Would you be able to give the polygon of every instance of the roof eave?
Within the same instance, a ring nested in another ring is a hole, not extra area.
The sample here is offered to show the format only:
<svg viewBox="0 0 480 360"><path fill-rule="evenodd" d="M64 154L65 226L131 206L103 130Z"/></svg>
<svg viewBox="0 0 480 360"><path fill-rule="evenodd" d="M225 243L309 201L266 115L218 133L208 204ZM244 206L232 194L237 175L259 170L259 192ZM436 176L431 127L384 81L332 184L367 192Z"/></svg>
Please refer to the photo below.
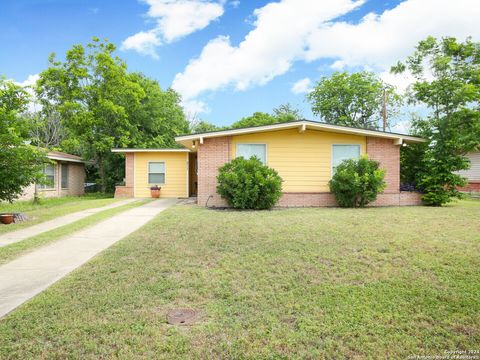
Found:
<svg viewBox="0 0 480 360"><path fill-rule="evenodd" d="M63 161L67 162L82 163L89 163L89 162L82 159L74 159L66 157L56 156L51 156L47 155L47 158L51 160Z"/></svg>
<svg viewBox="0 0 480 360"><path fill-rule="evenodd" d="M117 153L126 153L145 152L190 152L190 150L188 149L145 149L125 148L114 148L110 150L112 151L110 152Z"/></svg>
<svg viewBox="0 0 480 360"><path fill-rule="evenodd" d="M252 133L278 130L302 127L306 129L323 130L340 133L345 133L364 136L380 137L395 140L401 139L408 143L421 143L427 140L418 137L407 135L383 132L365 129L350 128L341 126L319 123L306 120L302 120L300 121L292 122L269 125L236 129L194 134L190 135L185 135L176 137L175 140L179 143L190 141L200 140L204 138L230 136Z"/></svg>

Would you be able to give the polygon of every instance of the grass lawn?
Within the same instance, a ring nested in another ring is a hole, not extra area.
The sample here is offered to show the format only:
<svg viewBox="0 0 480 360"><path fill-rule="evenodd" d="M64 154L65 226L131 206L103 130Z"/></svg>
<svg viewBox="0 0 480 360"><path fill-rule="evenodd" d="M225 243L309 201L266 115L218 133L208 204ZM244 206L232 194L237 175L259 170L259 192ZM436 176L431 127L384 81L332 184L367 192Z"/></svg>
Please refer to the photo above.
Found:
<svg viewBox="0 0 480 360"><path fill-rule="evenodd" d="M0 234L26 227L74 212L104 206L119 200L107 195L99 194L90 194L85 196L77 197L43 198L39 204L33 204L33 201L19 201L12 203L0 203L0 213L11 212L20 212L26 214L30 220L13 224L7 225L0 224Z"/></svg>
<svg viewBox="0 0 480 360"><path fill-rule="evenodd" d="M463 201L454 205L441 208L414 207L361 209L294 209L258 212L213 211L193 206L175 206L162 213L146 226L107 250L79 269L0 321L0 358L199 358L238 358L242 359L275 358L359 358L404 359L411 355L444 355L446 350L478 350L480 345L480 201ZM173 326L165 324L165 314L171 308L192 308L201 312L197 324L190 326Z"/></svg>
<svg viewBox="0 0 480 360"><path fill-rule="evenodd" d="M50 231L45 232L40 234L6 246L0 247L0 264L7 262L18 256L23 254L36 248L59 239L87 227L97 223L119 213L144 204L152 200L149 199L145 199L126 204L112 209L108 209L86 217L70 224L65 225Z"/></svg>

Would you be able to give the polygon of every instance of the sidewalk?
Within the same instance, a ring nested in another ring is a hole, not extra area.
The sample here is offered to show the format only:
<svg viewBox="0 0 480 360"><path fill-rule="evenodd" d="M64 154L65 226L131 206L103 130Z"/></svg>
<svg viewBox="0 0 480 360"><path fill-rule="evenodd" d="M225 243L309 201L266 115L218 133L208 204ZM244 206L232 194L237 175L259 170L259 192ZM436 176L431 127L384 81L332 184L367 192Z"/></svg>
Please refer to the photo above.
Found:
<svg viewBox="0 0 480 360"><path fill-rule="evenodd" d="M176 203L177 199L160 199L132 209L125 211L86 229L77 232L67 237L18 258L0 267L0 318L65 276L111 245L138 229L164 210Z"/></svg>
<svg viewBox="0 0 480 360"><path fill-rule="evenodd" d="M74 222L82 219L96 213L121 206L139 200L137 199L129 199L120 201L101 207L84 210L76 212L47 221L25 228L0 235L0 247L21 241L27 238L35 236L42 233Z"/></svg>

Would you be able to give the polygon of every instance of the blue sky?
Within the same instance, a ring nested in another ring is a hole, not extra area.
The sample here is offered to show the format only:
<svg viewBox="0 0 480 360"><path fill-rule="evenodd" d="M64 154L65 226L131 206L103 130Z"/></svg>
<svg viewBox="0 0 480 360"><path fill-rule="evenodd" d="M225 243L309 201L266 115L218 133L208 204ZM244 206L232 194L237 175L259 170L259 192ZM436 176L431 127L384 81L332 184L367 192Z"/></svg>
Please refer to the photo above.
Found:
<svg viewBox="0 0 480 360"><path fill-rule="evenodd" d="M7 0L0 2L0 42L0 74L21 83L27 84L35 79L35 75L46 68L48 55L53 51L61 58L73 44L87 42L94 36L107 38L118 46L118 55L126 61L130 71L140 71L158 80L163 88L172 87L181 93L187 113L220 125L229 124L256 111L270 112L274 107L287 102L301 109L305 117L313 119L309 104L304 101L306 92L319 78L336 70L356 71L363 68L375 71L387 81L403 89L411 79L407 77L394 77L388 73L389 66L411 53L415 44L427 35L464 37L471 35L477 40L480 36L480 28L475 23L480 16L480 7L476 0L406 0L402 1L322 0L235 1L229 0L121 0Z"/></svg>

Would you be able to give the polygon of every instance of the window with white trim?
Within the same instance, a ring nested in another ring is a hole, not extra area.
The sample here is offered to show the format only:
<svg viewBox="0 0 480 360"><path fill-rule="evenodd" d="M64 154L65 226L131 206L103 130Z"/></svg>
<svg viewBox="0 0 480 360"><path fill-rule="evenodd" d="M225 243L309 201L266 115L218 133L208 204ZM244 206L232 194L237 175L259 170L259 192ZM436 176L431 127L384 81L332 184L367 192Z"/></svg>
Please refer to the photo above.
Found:
<svg viewBox="0 0 480 360"><path fill-rule="evenodd" d="M266 164L266 145L264 144L237 144L236 151L236 156L239 157L244 157L245 159L249 159L254 156L258 158L263 164Z"/></svg>
<svg viewBox="0 0 480 360"><path fill-rule="evenodd" d="M148 183L151 184L164 184L165 182L165 162L149 162L148 167Z"/></svg>
<svg viewBox="0 0 480 360"><path fill-rule="evenodd" d="M40 188L43 189L54 189L55 185L55 165L53 164L48 164L44 166L43 171L44 176L45 174L46 181L44 184L40 184Z"/></svg>
<svg viewBox="0 0 480 360"><path fill-rule="evenodd" d="M333 145L332 152L332 174L334 173L337 166L343 161L349 159L358 159L360 156L360 145L352 144L344 144L340 145Z"/></svg>

